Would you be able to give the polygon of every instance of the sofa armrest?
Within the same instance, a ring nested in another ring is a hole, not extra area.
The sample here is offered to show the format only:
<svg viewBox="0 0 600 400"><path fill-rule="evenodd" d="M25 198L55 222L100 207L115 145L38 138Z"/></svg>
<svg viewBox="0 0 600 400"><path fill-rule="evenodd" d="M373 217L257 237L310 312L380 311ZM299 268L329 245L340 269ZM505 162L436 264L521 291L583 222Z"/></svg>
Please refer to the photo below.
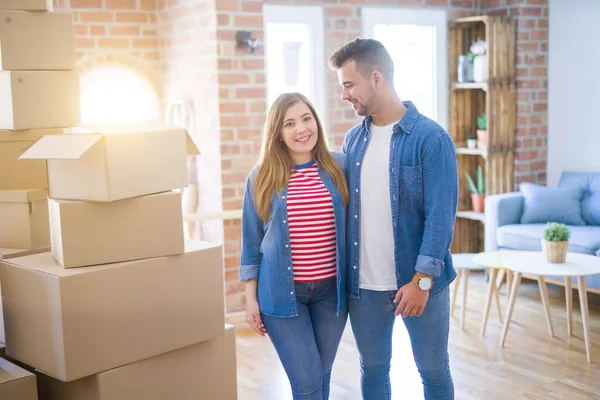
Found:
<svg viewBox="0 0 600 400"><path fill-rule="evenodd" d="M493 251L498 249L496 232L499 227L510 224L519 224L523 210L524 196L519 192L513 192L487 196L485 200L485 214L484 237L484 247L485 251Z"/></svg>

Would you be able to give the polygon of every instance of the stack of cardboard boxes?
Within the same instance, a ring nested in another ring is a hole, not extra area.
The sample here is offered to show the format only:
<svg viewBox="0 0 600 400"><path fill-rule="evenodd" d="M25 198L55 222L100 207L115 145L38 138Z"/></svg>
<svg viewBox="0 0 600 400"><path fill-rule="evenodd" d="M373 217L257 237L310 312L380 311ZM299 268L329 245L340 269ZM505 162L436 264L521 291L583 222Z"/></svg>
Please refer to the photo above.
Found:
<svg viewBox="0 0 600 400"><path fill-rule="evenodd" d="M45 214L51 251L0 260L0 274L6 338L6 358L37 374L37 397L35 376L0 359L0 399L99 400L236 399L237 395L234 328L224 325L222 250L220 245L184 239L180 188L187 186L187 155L199 153L186 131L157 122L84 126L80 129L64 129L61 135L42 135L17 156L19 162L42 163L48 184L48 194L39 197ZM21 17L32 13L40 24L40 16L58 14L48 10L40 12L10 11ZM46 0L8 1L0 0L0 4L42 4ZM54 109L79 109L79 105L63 103ZM66 120L60 127L74 126L78 121ZM35 86L40 93L45 89L38 82ZM2 59L4 63L4 44L2 40ZM6 128L21 129L22 124ZM28 200L39 199L30 194Z"/></svg>

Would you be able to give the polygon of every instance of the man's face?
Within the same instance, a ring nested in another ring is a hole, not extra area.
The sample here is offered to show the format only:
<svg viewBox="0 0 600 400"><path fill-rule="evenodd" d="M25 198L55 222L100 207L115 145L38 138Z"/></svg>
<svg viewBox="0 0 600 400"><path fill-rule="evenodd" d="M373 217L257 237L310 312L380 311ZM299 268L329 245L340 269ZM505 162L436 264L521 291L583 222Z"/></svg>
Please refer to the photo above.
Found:
<svg viewBox="0 0 600 400"><path fill-rule="evenodd" d="M355 61L349 61L337 70L338 80L342 89L341 96L342 100L349 101L358 116L365 116L373 114L375 101L377 94L373 83L371 77L365 77L356 67Z"/></svg>

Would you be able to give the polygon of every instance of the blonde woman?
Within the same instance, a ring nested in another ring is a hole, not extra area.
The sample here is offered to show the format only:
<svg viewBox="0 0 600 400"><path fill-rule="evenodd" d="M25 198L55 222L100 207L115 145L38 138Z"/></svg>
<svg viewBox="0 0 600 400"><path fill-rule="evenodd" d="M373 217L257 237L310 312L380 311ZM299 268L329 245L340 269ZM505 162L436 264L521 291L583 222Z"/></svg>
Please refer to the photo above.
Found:
<svg viewBox="0 0 600 400"><path fill-rule="evenodd" d="M306 97L298 93L287 93L278 97L270 109L264 131L260 160L248 178L244 199L242 223L241 281L245 282L248 324L263 337L267 332L289 378L294 399L313 400L328 400L331 369L347 319L345 226L346 206L349 196L345 175L345 155L329 151L326 137L315 110Z"/></svg>

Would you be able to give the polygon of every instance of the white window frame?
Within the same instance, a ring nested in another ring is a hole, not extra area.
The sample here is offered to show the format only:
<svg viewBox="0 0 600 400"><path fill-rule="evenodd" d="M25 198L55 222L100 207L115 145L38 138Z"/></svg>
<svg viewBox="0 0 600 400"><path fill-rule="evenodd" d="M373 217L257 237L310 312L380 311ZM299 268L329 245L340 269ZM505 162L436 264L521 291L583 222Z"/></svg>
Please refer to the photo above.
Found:
<svg viewBox="0 0 600 400"><path fill-rule="evenodd" d="M274 5L266 3L263 7L265 38L269 35L268 28L268 23L295 23L308 25L309 29L310 39L313 45L311 50L311 83L313 90L313 98L310 99L317 111L322 122L323 126L327 126L327 115L326 110L324 77L325 73L324 48L324 21L323 8L318 6ZM265 51L265 55L266 63L265 67L266 75L266 84L269 85L268 56L268 51Z"/></svg>
<svg viewBox="0 0 600 400"><path fill-rule="evenodd" d="M390 25L424 25L436 27L436 43L437 51L435 55L437 79L435 98L437 98L437 114L435 118L444 129L448 130L449 112L449 83L448 58L447 15L446 10L431 10L400 8L383 8L367 7L362 9L362 21L361 21L363 37L368 38L373 38L373 33L375 25L383 24ZM402 93L398 94L402 99Z"/></svg>

